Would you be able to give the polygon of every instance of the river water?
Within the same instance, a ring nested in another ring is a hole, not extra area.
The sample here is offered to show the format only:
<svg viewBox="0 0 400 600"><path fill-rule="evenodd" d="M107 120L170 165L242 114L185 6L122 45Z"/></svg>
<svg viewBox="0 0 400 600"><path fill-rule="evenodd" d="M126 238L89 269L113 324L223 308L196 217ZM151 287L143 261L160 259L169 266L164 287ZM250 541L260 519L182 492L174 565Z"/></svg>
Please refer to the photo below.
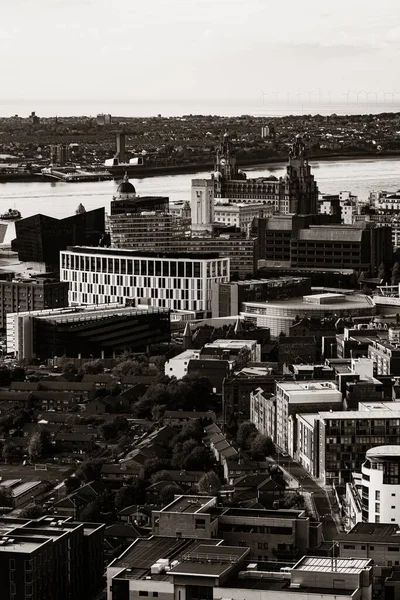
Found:
<svg viewBox="0 0 400 600"><path fill-rule="evenodd" d="M74 213L79 203L83 204L86 210L103 207L108 211L110 202L118 184L112 180L103 182L74 183L56 182L22 182L0 183L0 212L4 212L10 208L17 208L25 218L39 212L57 218L69 216ZM395 191L400 189L400 158L384 158L380 159L369 159L322 161L310 161L314 176L322 193L337 193L344 190L350 191L362 200L366 199L371 190L384 190ZM135 185L136 191L139 195L168 195L171 201L190 200L191 178L209 177L209 171L196 173L134 179L129 180ZM249 177L267 176L272 174L278 177L285 173L285 163L245 169ZM6 244L14 237L14 223L9 223L5 239Z"/></svg>

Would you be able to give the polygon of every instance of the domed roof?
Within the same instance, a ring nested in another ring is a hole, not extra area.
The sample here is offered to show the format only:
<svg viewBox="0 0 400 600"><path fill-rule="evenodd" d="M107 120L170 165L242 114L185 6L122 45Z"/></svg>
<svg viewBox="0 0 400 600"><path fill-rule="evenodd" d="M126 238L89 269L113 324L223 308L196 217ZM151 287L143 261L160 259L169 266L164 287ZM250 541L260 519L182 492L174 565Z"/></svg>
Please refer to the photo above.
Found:
<svg viewBox="0 0 400 600"><path fill-rule="evenodd" d="M117 193L122 194L135 194L136 192L135 187L129 181L127 173L125 173L122 183L118 186L117 191Z"/></svg>

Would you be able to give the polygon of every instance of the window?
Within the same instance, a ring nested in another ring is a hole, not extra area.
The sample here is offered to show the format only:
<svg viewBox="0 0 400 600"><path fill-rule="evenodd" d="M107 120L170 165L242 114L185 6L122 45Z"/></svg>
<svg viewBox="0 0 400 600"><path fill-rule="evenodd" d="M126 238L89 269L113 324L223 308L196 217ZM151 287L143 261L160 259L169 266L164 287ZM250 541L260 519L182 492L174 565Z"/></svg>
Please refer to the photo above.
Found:
<svg viewBox="0 0 400 600"><path fill-rule="evenodd" d="M9 563L10 567L10 570L15 570L15 559L10 559Z"/></svg>
<svg viewBox="0 0 400 600"><path fill-rule="evenodd" d="M380 491L376 491L375 494L375 500L380 500Z"/></svg>
<svg viewBox="0 0 400 600"><path fill-rule="evenodd" d="M146 591L140 590L139 592L139 596L146 597L148 596L148 592Z"/></svg>
<svg viewBox="0 0 400 600"><path fill-rule="evenodd" d="M349 549L353 550L355 549L355 545L344 544L344 549Z"/></svg>
<svg viewBox="0 0 400 600"><path fill-rule="evenodd" d="M153 597L157 598L158 596L158 592L153 592Z"/></svg>

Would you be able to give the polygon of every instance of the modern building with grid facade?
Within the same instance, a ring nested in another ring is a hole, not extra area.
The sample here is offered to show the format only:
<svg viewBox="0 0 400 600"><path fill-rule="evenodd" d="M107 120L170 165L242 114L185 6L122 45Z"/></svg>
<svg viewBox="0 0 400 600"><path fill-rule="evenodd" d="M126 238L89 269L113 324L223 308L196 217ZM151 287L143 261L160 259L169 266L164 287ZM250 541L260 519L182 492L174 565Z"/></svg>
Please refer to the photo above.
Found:
<svg viewBox="0 0 400 600"><path fill-rule="evenodd" d="M145 304L156 307L178 310L211 311L211 293L212 283L230 281L230 258L219 258L214 254L204 254L200 257L192 254L169 254L97 248L73 247L60 254L61 281L69 281L69 305L119 303Z"/></svg>

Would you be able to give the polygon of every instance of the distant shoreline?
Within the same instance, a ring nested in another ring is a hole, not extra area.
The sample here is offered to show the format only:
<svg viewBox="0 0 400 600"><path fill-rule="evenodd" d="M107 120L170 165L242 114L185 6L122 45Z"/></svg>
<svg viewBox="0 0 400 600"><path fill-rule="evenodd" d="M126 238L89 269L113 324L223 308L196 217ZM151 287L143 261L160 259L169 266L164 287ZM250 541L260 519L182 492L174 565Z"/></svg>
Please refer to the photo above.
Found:
<svg viewBox="0 0 400 600"><path fill-rule="evenodd" d="M204 163L199 163L176 165L163 167L153 166L138 169L138 172L130 171L129 176L132 179L141 179L149 177L159 177L165 175L176 175L188 173L193 173L211 170L214 168L213 163L206 162ZM366 152L359 152L352 154L343 153L315 154L309 157L309 162L328 162L341 161L364 160L396 159L400 159L400 152L384 152L373 154ZM54 183L54 179L38 174L26 173L0 173L0 183L26 182L26 183L46 181ZM285 165L287 161L287 156L278 156L280 157L254 158L250 158L238 159L238 166L254 169L270 165Z"/></svg>

